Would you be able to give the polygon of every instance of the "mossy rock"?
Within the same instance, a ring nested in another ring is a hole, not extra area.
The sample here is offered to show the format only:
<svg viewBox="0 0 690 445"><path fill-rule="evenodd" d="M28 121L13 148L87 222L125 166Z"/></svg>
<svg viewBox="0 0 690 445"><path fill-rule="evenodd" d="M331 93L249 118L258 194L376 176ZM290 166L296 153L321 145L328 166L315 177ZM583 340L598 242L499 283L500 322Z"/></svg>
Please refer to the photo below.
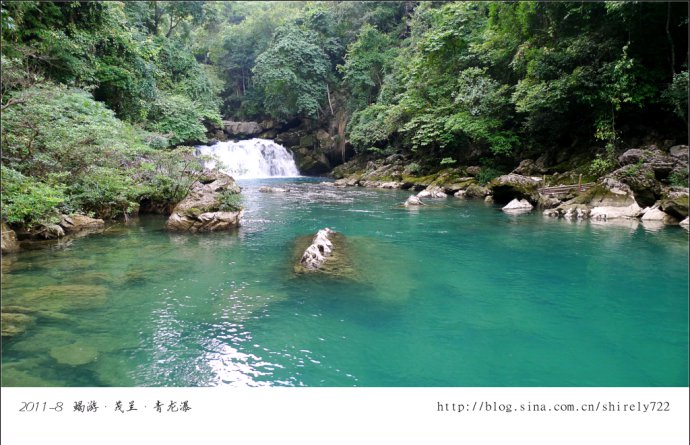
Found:
<svg viewBox="0 0 690 445"><path fill-rule="evenodd" d="M31 290L25 291L21 297L22 301L39 310L43 310L61 312L75 309L94 308L101 306L107 302L107 288L103 286L91 285L75 285L54 285L46 286Z"/></svg>
<svg viewBox="0 0 690 445"><path fill-rule="evenodd" d="M296 275L312 275L314 274L323 275L335 278L356 279L357 275L356 270L352 261L351 248L347 239L342 233L334 232L329 235L329 239L333 246L331 254L326 259L323 264L319 269L313 270L306 269L300 264L300 260L304 252L311 244L314 237L313 235L298 237L295 242L293 252L294 263L295 265L293 271Z"/></svg>
<svg viewBox="0 0 690 445"><path fill-rule="evenodd" d="M51 348L50 352L50 356L55 359L59 363L74 366L84 365L95 361L98 357L98 353L97 349L89 345L80 342L76 342L71 344Z"/></svg>
<svg viewBox="0 0 690 445"><path fill-rule="evenodd" d="M28 315L24 313L4 312L5 308L3 308L3 312L0 314L1 332L1 337L12 337L24 333L29 325L35 322L35 317Z"/></svg>
<svg viewBox="0 0 690 445"><path fill-rule="evenodd" d="M12 349L24 353L46 353L53 347L58 346L62 346L73 343L79 339L76 334L66 330L54 327L39 327L17 341L12 345Z"/></svg>
<svg viewBox="0 0 690 445"><path fill-rule="evenodd" d="M627 206L633 204L635 201L631 195L627 194L620 194L614 193L603 185L601 184L596 184L596 185L577 196L568 202L568 204L583 204L593 206Z"/></svg>
<svg viewBox="0 0 690 445"><path fill-rule="evenodd" d="M3 364L2 369L2 381L1 383L3 387L61 387L66 386L66 383L47 379L31 374L25 370L23 370L21 364L12 363L7 365Z"/></svg>
<svg viewBox="0 0 690 445"><path fill-rule="evenodd" d="M674 217L679 220L682 220L688 217L688 195L683 195L675 197L667 198L661 201L660 206L663 211Z"/></svg>

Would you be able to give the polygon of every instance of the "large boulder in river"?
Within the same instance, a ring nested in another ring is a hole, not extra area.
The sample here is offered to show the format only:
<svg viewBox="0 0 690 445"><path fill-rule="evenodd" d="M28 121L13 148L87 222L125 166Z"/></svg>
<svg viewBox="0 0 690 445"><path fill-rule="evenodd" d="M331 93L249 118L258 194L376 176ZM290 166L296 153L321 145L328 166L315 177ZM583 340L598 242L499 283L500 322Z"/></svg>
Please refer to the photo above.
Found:
<svg viewBox="0 0 690 445"><path fill-rule="evenodd" d="M0 223L1 241L1 252L3 255L9 253L14 253L19 251L19 243L17 239L16 233L12 230L3 222Z"/></svg>
<svg viewBox="0 0 690 445"><path fill-rule="evenodd" d="M189 193L174 209L166 224L166 229L174 231L202 232L227 230L238 226L242 211L238 203L239 194L241 190L232 177L219 171L214 171L207 174L204 180L195 183Z"/></svg>
<svg viewBox="0 0 690 445"><path fill-rule="evenodd" d="M345 278L352 279L356 277L355 269L353 265L349 247L344 236L328 228L325 228L318 231L315 236L311 239L311 243L304 249L302 242L298 243L300 255L298 260L295 265L294 270L296 274L314 273L316 272L336 278Z"/></svg>
<svg viewBox="0 0 690 445"><path fill-rule="evenodd" d="M495 178L487 185L492 191L495 201L499 203L507 203L514 199L525 199L534 203L539 200L538 188L541 182L540 178L536 178L515 174L509 174Z"/></svg>
<svg viewBox="0 0 690 445"><path fill-rule="evenodd" d="M320 269L331 255L333 247L330 237L334 232L328 227L317 232L311 243L304 252L299 262L302 268L308 271Z"/></svg>

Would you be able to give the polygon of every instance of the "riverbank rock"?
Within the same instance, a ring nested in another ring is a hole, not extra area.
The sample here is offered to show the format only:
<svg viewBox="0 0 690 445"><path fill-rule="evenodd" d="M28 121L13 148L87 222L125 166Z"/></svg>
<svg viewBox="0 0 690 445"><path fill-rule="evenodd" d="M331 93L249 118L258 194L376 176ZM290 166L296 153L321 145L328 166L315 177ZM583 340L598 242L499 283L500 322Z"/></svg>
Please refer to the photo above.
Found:
<svg viewBox="0 0 690 445"><path fill-rule="evenodd" d="M522 213L531 211L533 209L533 205L528 202L528 201L524 199L518 200L519 199L514 199L507 204L507 205L502 208L502 211L509 213Z"/></svg>
<svg viewBox="0 0 690 445"><path fill-rule="evenodd" d="M541 175L547 172L547 170L544 164L544 158L540 158L535 161L530 159L525 159L520 162L517 168L516 168L510 173L527 176L537 175Z"/></svg>
<svg viewBox="0 0 690 445"><path fill-rule="evenodd" d="M1 240L0 251L2 255L10 253L14 253L19 252L20 248L16 233L11 229L3 222L0 225L0 230Z"/></svg>
<svg viewBox="0 0 690 445"><path fill-rule="evenodd" d="M669 155L674 158L682 162L688 163L689 159L689 149L688 145L678 145L672 146L669 150Z"/></svg>
<svg viewBox="0 0 690 445"><path fill-rule="evenodd" d="M514 199L520 200L525 199L531 202L535 203L539 200L538 187L541 183L541 179L515 174L509 174L495 178L489 182L488 187L491 191L497 203L507 203Z"/></svg>
<svg viewBox="0 0 690 445"><path fill-rule="evenodd" d="M687 230L690 229L690 218L687 217L679 223L679 225Z"/></svg>
<svg viewBox="0 0 690 445"><path fill-rule="evenodd" d="M448 196L443 189L437 186L429 186L424 190L418 193L417 196L419 198L445 198Z"/></svg>
<svg viewBox="0 0 690 445"><path fill-rule="evenodd" d="M686 191L680 192L672 191L668 193L667 197L661 200L659 204L660 208L665 212L679 220L682 220L688 217L688 194Z"/></svg>
<svg viewBox="0 0 690 445"><path fill-rule="evenodd" d="M559 216L572 219L589 219L604 220L624 218L635 218L639 216L642 209L635 200L635 196L629 186L610 177L606 177L590 189L563 203L554 209L549 209L543 213L547 216Z"/></svg>
<svg viewBox="0 0 690 445"><path fill-rule="evenodd" d="M79 232L86 231L90 232L104 229L105 224L103 219L90 218L90 217L84 215L74 214L72 215L62 215L61 220L59 224L63 229L66 234L73 234Z"/></svg>
<svg viewBox="0 0 690 445"><path fill-rule="evenodd" d="M618 158L621 167L607 176L617 180L628 185L635 194L636 200L641 206L651 206L661 198L666 184L672 180L676 181L683 176L687 178L688 161L687 156L687 146L673 146L667 154L653 145L642 148L635 148L628 150Z"/></svg>
<svg viewBox="0 0 690 445"><path fill-rule="evenodd" d="M174 209L166 224L166 229L172 231L203 232L227 230L238 226L243 211L234 204L228 204L226 200L234 195L239 195L241 190L232 177L221 172L214 171L207 174L203 182L196 182L189 193Z"/></svg>
<svg viewBox="0 0 690 445"><path fill-rule="evenodd" d="M661 222L665 224L675 224L679 222L677 220L660 209L655 207L643 210L643 214L641 218L642 221L657 221Z"/></svg>
<svg viewBox="0 0 690 445"><path fill-rule="evenodd" d="M289 189L274 187L263 186L259 188L259 192L266 193L285 193L290 191Z"/></svg>
<svg viewBox="0 0 690 445"><path fill-rule="evenodd" d="M483 199L491 194L491 190L486 187L480 185L476 183L472 183L465 190L464 197L469 198L474 198Z"/></svg>

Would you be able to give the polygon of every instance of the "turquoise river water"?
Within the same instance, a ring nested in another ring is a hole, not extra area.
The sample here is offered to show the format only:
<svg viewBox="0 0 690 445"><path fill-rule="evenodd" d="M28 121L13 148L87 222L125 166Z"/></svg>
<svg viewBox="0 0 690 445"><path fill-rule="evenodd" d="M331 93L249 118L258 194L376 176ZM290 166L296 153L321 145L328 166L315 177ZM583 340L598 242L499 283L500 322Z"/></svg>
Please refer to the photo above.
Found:
<svg viewBox="0 0 690 445"><path fill-rule="evenodd" d="M515 216L503 214L497 206L457 199L436 200L421 209L409 210L400 205L410 192L324 186L311 178L241 181L246 209L242 227L233 232L196 235L166 233L163 217L150 216L115 225L98 234L3 258L2 305L32 308L32 321L23 334L2 340L2 386L520 386L688 386L688 232L676 226L656 230L642 225L581 223L545 218L538 212ZM296 255L310 236L325 226L345 234L354 269L349 277L296 276L292 271ZM287 194L259 194L258 187L266 184L292 188Z"/></svg>

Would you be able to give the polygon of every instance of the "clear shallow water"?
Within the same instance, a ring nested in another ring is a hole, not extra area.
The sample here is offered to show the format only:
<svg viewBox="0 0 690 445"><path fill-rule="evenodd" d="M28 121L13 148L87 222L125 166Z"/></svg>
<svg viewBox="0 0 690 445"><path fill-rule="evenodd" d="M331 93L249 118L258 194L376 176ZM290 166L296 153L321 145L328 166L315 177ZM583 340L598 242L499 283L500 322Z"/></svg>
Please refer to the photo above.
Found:
<svg viewBox="0 0 690 445"><path fill-rule="evenodd" d="M42 310L24 334L2 342L2 386L212 386L216 385L363 386L688 386L688 234L677 226L651 232L648 228L559 221L536 214L509 216L482 202L447 199L415 211L399 206L409 192L327 187L309 181L280 179L243 182L246 210L242 227L235 232L200 235L171 234L164 231L162 217L145 217L130 225L115 225L103 234L77 239L61 246L3 258L3 305L24 306ZM347 236L357 274L351 280L293 276L292 265L300 246L294 244L327 225ZM292 188L288 194L261 194L257 187L267 184Z"/></svg>

